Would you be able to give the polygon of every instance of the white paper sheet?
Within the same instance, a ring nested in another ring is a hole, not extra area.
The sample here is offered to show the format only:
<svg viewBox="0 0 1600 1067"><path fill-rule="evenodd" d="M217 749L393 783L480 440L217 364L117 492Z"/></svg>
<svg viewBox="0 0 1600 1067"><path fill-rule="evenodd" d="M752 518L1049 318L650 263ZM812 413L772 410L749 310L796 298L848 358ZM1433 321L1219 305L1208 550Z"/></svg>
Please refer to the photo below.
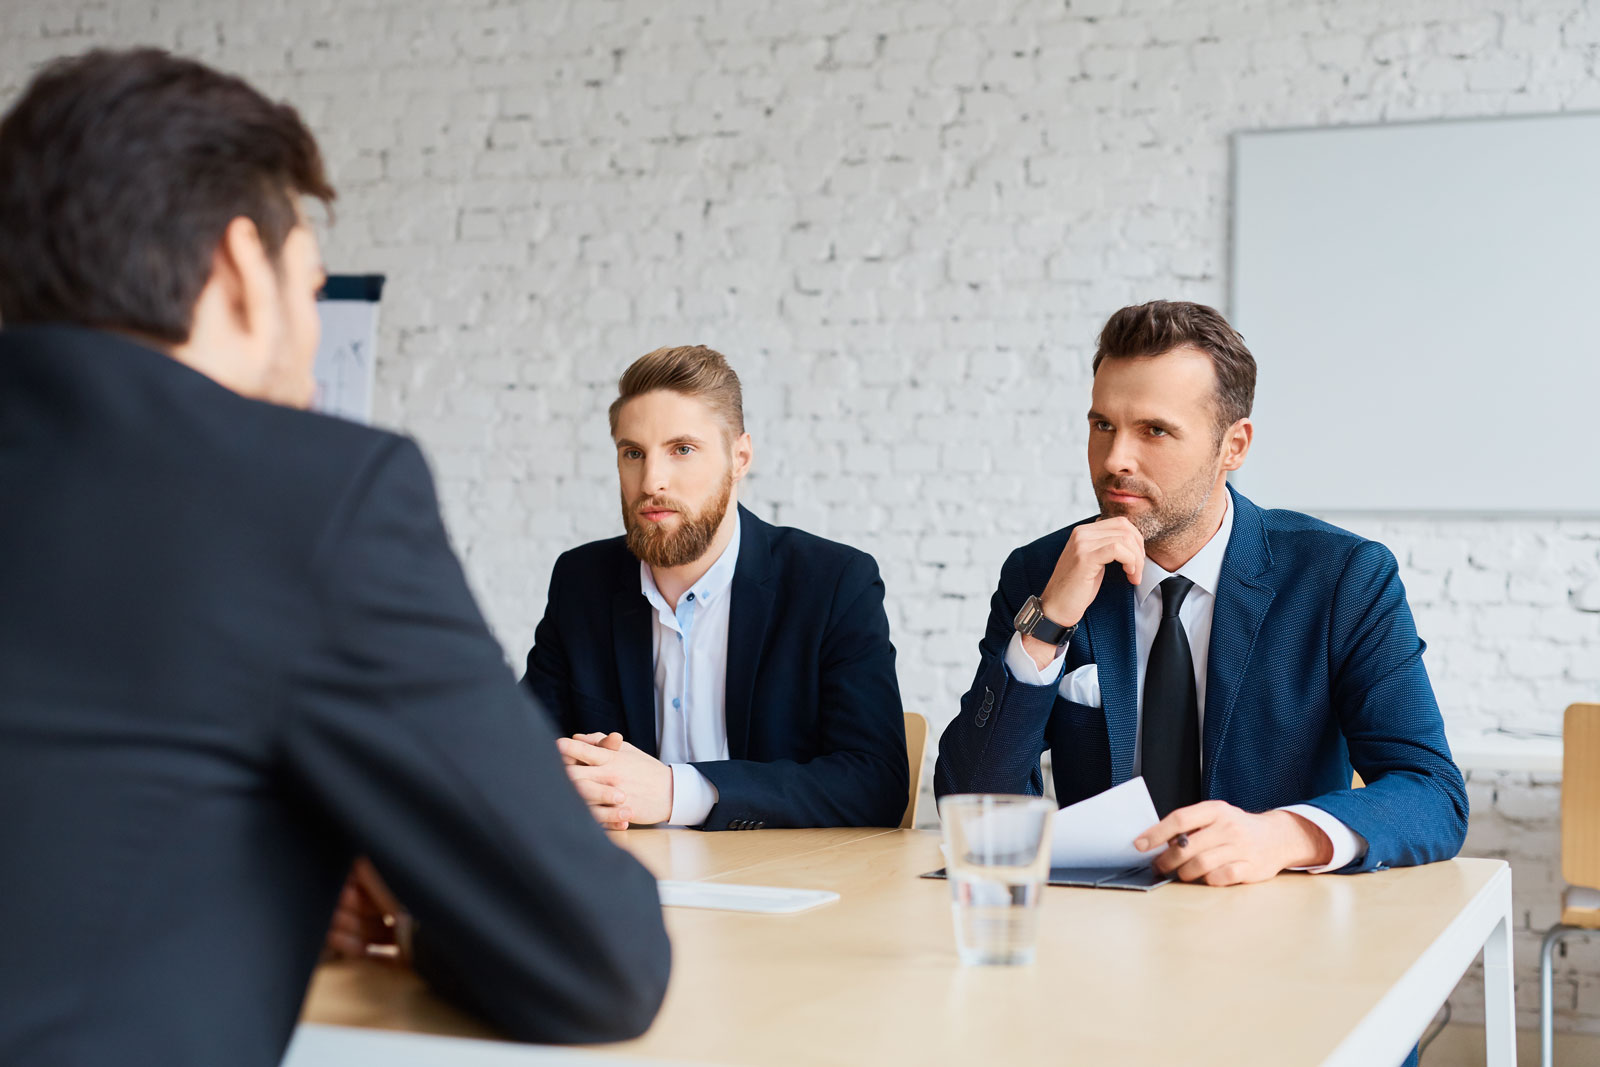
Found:
<svg viewBox="0 0 1600 1067"><path fill-rule="evenodd" d="M1133 839L1158 821L1151 797L1141 776L1057 811L1052 824L1051 866L1081 868L1126 868L1148 865L1164 848L1142 853L1133 846Z"/></svg>
<svg viewBox="0 0 1600 1067"><path fill-rule="evenodd" d="M791 914L840 899L839 894L831 891L721 883L657 880L658 892L663 906L753 912L773 914Z"/></svg>

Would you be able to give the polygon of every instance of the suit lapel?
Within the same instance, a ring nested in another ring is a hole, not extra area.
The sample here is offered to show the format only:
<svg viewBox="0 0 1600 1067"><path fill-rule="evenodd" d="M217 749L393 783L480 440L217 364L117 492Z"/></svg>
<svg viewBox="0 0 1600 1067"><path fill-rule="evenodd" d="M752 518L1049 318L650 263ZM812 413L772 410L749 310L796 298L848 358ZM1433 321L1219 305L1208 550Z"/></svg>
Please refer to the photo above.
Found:
<svg viewBox="0 0 1600 1067"><path fill-rule="evenodd" d="M1134 590L1119 566L1107 567L1100 591L1085 614L1098 675L1103 709L1106 719L1112 767L1112 785L1131 779L1137 734L1137 695L1136 638L1134 616Z"/></svg>
<svg viewBox="0 0 1600 1067"><path fill-rule="evenodd" d="M749 737L755 684L760 668L760 657L771 618L774 595L772 587L773 573L767 525L740 506L740 550L732 583L725 683L725 717L730 759L749 759Z"/></svg>
<svg viewBox="0 0 1600 1067"><path fill-rule="evenodd" d="M614 595L612 605L612 622L617 674L627 728L627 741L655 757L659 750L656 722L651 637L651 606L642 593L636 588L621 590ZM633 574L638 574L636 560Z"/></svg>
<svg viewBox="0 0 1600 1067"><path fill-rule="evenodd" d="M1275 595L1275 589L1263 580L1273 564L1259 508L1230 488L1233 493L1234 523L1223 563L1214 607L1208 656L1203 745L1203 787L1206 797L1215 796L1214 777L1225 744L1233 710L1257 637Z"/></svg>

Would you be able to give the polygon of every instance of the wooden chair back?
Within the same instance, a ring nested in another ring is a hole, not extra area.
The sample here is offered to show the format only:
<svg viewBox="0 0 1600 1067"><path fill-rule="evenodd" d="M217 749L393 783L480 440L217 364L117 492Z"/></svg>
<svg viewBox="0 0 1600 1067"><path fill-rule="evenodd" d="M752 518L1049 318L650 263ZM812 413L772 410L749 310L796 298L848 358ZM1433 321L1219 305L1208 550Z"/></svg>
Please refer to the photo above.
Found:
<svg viewBox="0 0 1600 1067"><path fill-rule="evenodd" d="M1561 809L1561 842L1563 877L1570 885L1600 889L1600 703L1574 703L1565 709L1563 729L1563 767Z"/></svg>
<svg viewBox="0 0 1600 1067"><path fill-rule="evenodd" d="M904 712L904 722L909 768L909 800L899 827L908 830L915 826L928 730L928 720L918 712Z"/></svg>

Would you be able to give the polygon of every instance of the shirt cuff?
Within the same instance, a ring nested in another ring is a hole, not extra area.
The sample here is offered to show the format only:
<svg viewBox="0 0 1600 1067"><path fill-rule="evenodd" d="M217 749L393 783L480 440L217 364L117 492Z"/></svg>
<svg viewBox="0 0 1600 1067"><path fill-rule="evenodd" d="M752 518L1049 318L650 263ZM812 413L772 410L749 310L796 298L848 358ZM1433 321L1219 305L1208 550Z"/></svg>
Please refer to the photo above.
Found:
<svg viewBox="0 0 1600 1067"><path fill-rule="evenodd" d="M1367 850L1368 845L1365 839L1328 812L1313 805L1297 804L1278 809L1305 817L1326 834L1333 846L1332 860L1326 865L1314 867L1296 867L1288 869L1310 873L1325 873L1338 870L1363 857Z"/></svg>
<svg viewBox="0 0 1600 1067"><path fill-rule="evenodd" d="M1015 680L1027 685L1040 686L1058 684L1065 662L1065 652L1069 646L1062 646L1057 652L1055 659L1041 672L1032 656L1027 652L1020 632L1015 632L1005 652L1005 664Z"/></svg>
<svg viewBox="0 0 1600 1067"><path fill-rule="evenodd" d="M669 764L673 777L673 800L670 821L671 825L688 826L697 826L703 823L719 799L719 793L715 786L693 765L684 763Z"/></svg>

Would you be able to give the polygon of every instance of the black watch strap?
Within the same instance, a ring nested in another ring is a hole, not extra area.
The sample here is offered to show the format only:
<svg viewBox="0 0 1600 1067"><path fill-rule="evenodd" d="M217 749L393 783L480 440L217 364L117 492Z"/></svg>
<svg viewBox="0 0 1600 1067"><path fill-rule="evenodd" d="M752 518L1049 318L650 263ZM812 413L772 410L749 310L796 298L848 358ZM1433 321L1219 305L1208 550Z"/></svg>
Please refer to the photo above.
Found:
<svg viewBox="0 0 1600 1067"><path fill-rule="evenodd" d="M1059 648L1068 644L1076 628L1076 625L1063 625L1048 618L1044 613L1042 605L1037 596L1030 596L1013 621L1018 632Z"/></svg>

